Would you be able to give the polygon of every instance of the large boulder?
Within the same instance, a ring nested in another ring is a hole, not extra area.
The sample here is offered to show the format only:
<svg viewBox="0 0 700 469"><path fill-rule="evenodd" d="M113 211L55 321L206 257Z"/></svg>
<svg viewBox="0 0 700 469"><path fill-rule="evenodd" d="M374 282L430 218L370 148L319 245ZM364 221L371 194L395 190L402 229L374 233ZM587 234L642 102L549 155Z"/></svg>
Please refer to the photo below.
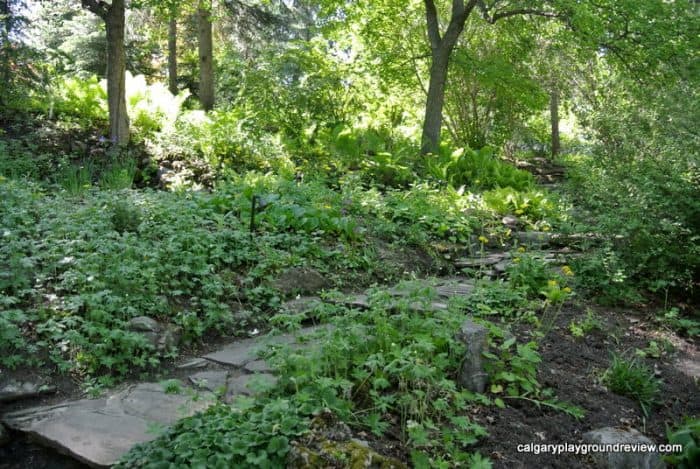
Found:
<svg viewBox="0 0 700 469"><path fill-rule="evenodd" d="M624 429L607 427L588 432L583 435L583 441L588 444L607 445L612 445L612 451L594 452L590 453L596 468L605 469L659 469L666 467L658 452L644 452L640 451L630 452L623 446L628 445L654 445L653 441L634 429Z"/></svg>
<svg viewBox="0 0 700 469"><path fill-rule="evenodd" d="M457 379L458 385L473 392L483 393L488 383L488 375L484 368L484 360L483 353L488 350L488 329L485 327L470 320L466 320L461 326L455 337L456 340L464 345L466 349L459 372Z"/></svg>

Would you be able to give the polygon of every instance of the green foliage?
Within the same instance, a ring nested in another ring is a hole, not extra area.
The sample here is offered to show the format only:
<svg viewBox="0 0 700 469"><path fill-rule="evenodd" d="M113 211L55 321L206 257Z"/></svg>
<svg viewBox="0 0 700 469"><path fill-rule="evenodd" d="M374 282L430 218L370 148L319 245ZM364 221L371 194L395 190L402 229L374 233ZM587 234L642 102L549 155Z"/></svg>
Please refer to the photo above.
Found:
<svg viewBox="0 0 700 469"><path fill-rule="evenodd" d="M573 337L578 338L582 338L594 330L603 331L604 326L600 319L592 310L588 309L584 318L578 321L572 320L569 325L569 330Z"/></svg>
<svg viewBox="0 0 700 469"><path fill-rule="evenodd" d="M66 165L58 176L59 184L68 194L73 196L81 194L91 187L93 176L93 165L88 162L78 165Z"/></svg>
<svg viewBox="0 0 700 469"><path fill-rule="evenodd" d="M483 199L486 206L500 215L514 215L525 222L531 227L539 229L549 229L549 224L543 222L548 222L556 220L562 216L562 206L556 202L551 195L542 190L530 190L520 191L510 188L503 188L487 191L482 194Z"/></svg>
<svg viewBox="0 0 700 469"><path fill-rule="evenodd" d="M612 392L632 398L638 402L645 417L647 417L653 405L657 403L661 388L661 384L650 369L636 360L637 359L628 360L619 355L613 355L611 365L603 375L603 382Z"/></svg>
<svg viewBox="0 0 700 469"><path fill-rule="evenodd" d="M658 317L658 321L668 326L679 333L691 338L696 337L700 335L700 319L696 317L688 317L682 314L678 308L673 307L663 312L663 314Z"/></svg>
<svg viewBox="0 0 700 469"><path fill-rule="evenodd" d="M116 160L101 173L99 184L103 190L117 190L128 189L132 187L136 173L136 162L130 158L125 158L120 161Z"/></svg>
<svg viewBox="0 0 700 469"><path fill-rule="evenodd" d="M341 418L378 435L384 434L393 425L382 416L388 413L398 416L398 431L403 441L417 450L430 455L436 465L449 461L457 462L467 460L467 447L485 434L484 429L469 420L464 411L469 402L476 398L471 393L458 390L452 378L458 368L463 347L453 339L454 333L463 319L462 315L441 311L417 314L408 307L413 302L429 304L432 292L409 287L409 295L393 312L389 311L390 296L378 290L371 300L372 306L368 312L350 311L334 319L334 328L319 346L300 351L282 350L273 356L281 372L280 385L311 409L329 408Z"/></svg>
<svg viewBox="0 0 700 469"><path fill-rule="evenodd" d="M217 404L200 414L181 420L156 440L137 446L121 459L115 468L154 468L167 466L221 468L237 467L244 468L270 468L283 467L292 440L302 435L308 426L308 416L299 410L297 401L280 398L256 400L241 399L232 405Z"/></svg>
<svg viewBox="0 0 700 469"><path fill-rule="evenodd" d="M534 183L534 179L532 175L498 159L494 155L494 150L488 146L478 150L474 150L467 148L459 148L451 152L446 146L439 156L434 156L425 163L428 174L439 180L447 181L454 187L465 186L477 189L510 188L519 191L530 189Z"/></svg>
<svg viewBox="0 0 700 469"><path fill-rule="evenodd" d="M513 256L513 262L507 269L508 279L511 285L516 288L523 288L526 293L529 297L538 297L547 286L552 275L546 262L539 255L523 252Z"/></svg>
<svg viewBox="0 0 700 469"><path fill-rule="evenodd" d="M672 464L679 469L691 469L700 465L700 419L689 417L674 428L667 427L667 436L669 444L679 444L683 446L683 453L669 455L664 458L668 463Z"/></svg>
<svg viewBox="0 0 700 469"><path fill-rule="evenodd" d="M49 109L45 110L51 114L68 119L75 119L84 127L94 127L107 121L107 97L106 90L95 75L87 79L83 78L63 76L58 78L53 85L49 103Z"/></svg>

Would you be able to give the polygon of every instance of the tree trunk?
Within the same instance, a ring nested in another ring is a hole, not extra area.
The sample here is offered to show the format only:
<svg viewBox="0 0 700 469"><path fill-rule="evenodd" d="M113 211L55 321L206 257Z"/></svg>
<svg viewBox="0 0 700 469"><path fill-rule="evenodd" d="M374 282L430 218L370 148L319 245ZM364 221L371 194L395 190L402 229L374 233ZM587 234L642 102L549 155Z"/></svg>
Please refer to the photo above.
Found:
<svg viewBox="0 0 700 469"><path fill-rule="evenodd" d="M560 150L559 114L559 92L556 86L552 88L550 95L550 111L551 133L551 156L553 160L559 154Z"/></svg>
<svg viewBox="0 0 700 469"><path fill-rule="evenodd" d="M125 81L126 62L124 42L125 34L125 11L124 0L114 0L105 17L108 53L107 80L108 105L109 113L110 138L114 144L125 145L129 140L129 121L126 104Z"/></svg>
<svg viewBox="0 0 700 469"><path fill-rule="evenodd" d="M208 0L201 0L197 13L198 17L199 61L200 71L199 98L202 106L205 111L209 111L213 108L215 99L214 94L213 48L211 13L211 2Z"/></svg>
<svg viewBox="0 0 700 469"><path fill-rule="evenodd" d="M451 51L437 50L432 55L432 62L430 72L430 79L421 142L421 152L423 155L431 153L436 155L439 150L440 137L442 124L442 113L444 105L445 87L447 79L449 60L449 55Z"/></svg>
<svg viewBox="0 0 700 469"><path fill-rule="evenodd" d="M168 39L168 68L169 90L173 95L177 95L178 91L177 80L177 17L172 13L169 20Z"/></svg>

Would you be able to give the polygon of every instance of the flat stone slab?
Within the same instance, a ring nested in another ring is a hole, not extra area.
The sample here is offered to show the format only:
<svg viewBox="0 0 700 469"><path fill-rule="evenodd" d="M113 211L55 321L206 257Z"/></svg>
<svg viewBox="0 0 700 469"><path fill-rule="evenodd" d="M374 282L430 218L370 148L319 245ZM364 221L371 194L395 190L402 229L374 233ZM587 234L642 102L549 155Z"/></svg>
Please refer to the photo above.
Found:
<svg viewBox="0 0 700 469"><path fill-rule="evenodd" d="M0 403L35 397L41 395L54 393L56 390L55 386L40 383L28 382L20 382L14 380L0 385Z"/></svg>
<svg viewBox="0 0 700 469"><path fill-rule="evenodd" d="M266 373L257 373L255 374L246 374L229 378L227 385L227 391L225 399L227 402L231 402L236 396L241 395L251 396L256 394L260 388L266 388L274 386L277 382L277 378L270 374Z"/></svg>
<svg viewBox="0 0 700 469"><path fill-rule="evenodd" d="M456 268L478 268L491 266L497 264L510 256L510 254L506 252L499 253L489 253L482 256L477 256L466 258L456 260L454 264Z"/></svg>
<svg viewBox="0 0 700 469"><path fill-rule="evenodd" d="M315 326L302 329L296 332L274 336L265 336L249 339L243 339L232 343L219 350L202 357L213 362L238 368L246 368L250 363L250 369L247 371L265 371L270 370L259 363L252 364L260 361L259 353L266 350L269 346L280 345L300 345L300 339L310 335L317 331L322 330L325 326Z"/></svg>
<svg viewBox="0 0 700 469"><path fill-rule="evenodd" d="M157 383L143 383L126 388L105 398L76 400L57 405L31 408L3 415L2 422L11 429L30 434L41 442L94 467L108 467L114 464L135 445L155 439L158 435L158 430L170 426L178 420L205 409L214 402L214 396L209 393L199 393L196 398L184 392L177 394L166 393L162 385Z"/></svg>
<svg viewBox="0 0 700 469"><path fill-rule="evenodd" d="M206 389L210 391L215 392L221 389L226 389L229 372L225 371L202 371L189 376L188 379L194 385L199 388Z"/></svg>

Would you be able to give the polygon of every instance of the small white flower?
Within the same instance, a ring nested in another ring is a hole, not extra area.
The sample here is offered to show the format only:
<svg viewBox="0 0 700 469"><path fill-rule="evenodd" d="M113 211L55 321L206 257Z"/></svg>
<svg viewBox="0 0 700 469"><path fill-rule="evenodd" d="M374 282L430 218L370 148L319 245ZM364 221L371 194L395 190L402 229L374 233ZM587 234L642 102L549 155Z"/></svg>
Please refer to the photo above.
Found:
<svg viewBox="0 0 700 469"><path fill-rule="evenodd" d="M61 265L63 265L72 263L75 259L73 256L67 256L63 258L59 261L60 266Z"/></svg>

